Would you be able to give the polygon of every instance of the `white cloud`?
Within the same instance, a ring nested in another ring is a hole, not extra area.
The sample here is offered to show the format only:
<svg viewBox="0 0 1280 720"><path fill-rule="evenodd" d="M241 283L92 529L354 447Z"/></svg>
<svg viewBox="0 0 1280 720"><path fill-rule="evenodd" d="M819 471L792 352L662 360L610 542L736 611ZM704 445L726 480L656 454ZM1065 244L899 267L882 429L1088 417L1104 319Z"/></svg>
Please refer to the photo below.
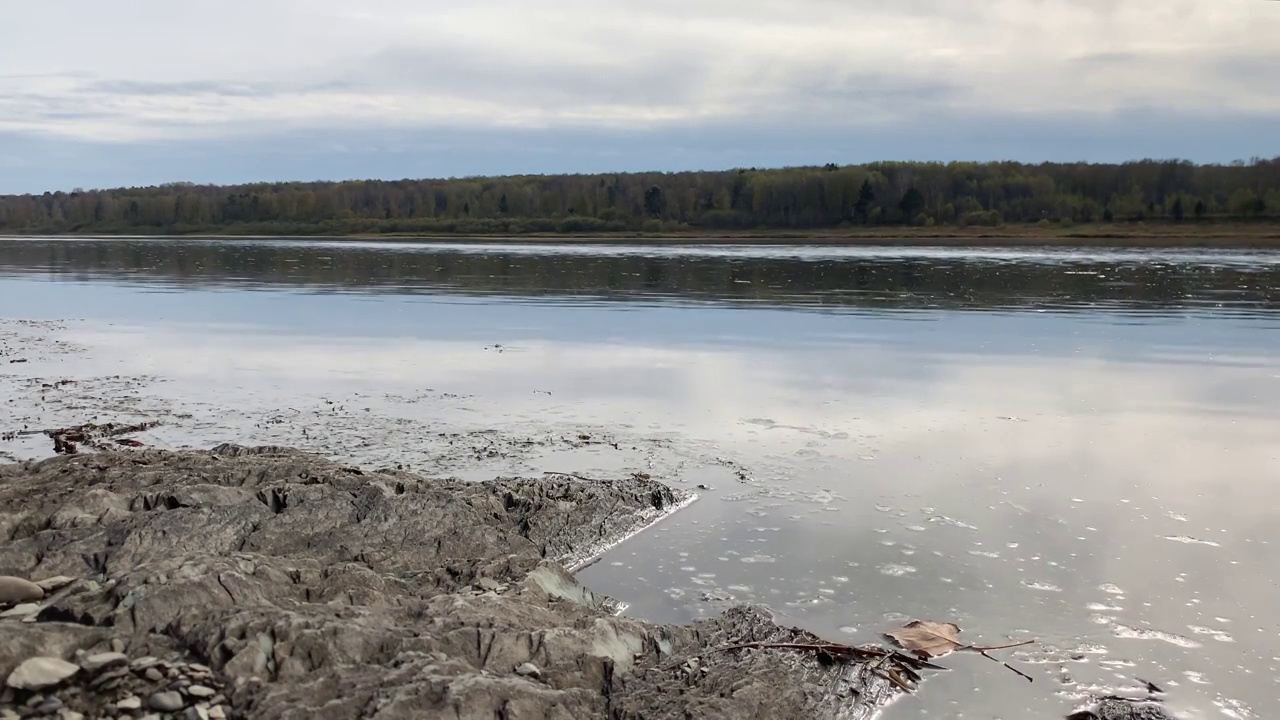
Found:
<svg viewBox="0 0 1280 720"><path fill-rule="evenodd" d="M880 3L862 0L652 0L641 5L578 0L369 1L310 0L65 2L11 4L0 29L0 131L115 141L221 135L279 127L565 126L644 127L708 121L879 123L936 114L1096 114L1153 106L1173 112L1280 115L1280 87L1270 75L1280 61L1280 3L1255 0L996 0L978 3L926 0Z"/></svg>

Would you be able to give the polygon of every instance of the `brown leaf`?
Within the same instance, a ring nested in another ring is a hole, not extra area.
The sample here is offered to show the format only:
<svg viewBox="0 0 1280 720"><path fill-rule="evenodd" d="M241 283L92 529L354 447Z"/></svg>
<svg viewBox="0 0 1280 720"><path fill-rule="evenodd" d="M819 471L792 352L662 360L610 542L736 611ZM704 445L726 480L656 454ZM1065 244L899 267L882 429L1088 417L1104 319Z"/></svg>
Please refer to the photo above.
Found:
<svg viewBox="0 0 1280 720"><path fill-rule="evenodd" d="M914 620L901 628L884 635L901 647L922 659L936 658L947 654L963 646L956 636L962 630L953 623L941 623L933 621L924 621Z"/></svg>

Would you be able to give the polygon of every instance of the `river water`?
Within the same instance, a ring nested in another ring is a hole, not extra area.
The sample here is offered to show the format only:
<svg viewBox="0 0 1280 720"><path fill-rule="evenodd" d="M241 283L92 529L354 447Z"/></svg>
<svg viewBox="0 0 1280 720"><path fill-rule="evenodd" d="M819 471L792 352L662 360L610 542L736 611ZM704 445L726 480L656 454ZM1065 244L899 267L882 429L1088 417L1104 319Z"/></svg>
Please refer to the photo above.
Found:
<svg viewBox="0 0 1280 720"><path fill-rule="evenodd" d="M351 461L474 478L562 471L593 477L641 472L700 494L694 505L613 549L579 575L588 585L628 603L628 614L658 621L690 621L741 601L765 603L788 621L840 641L870 642L909 618L955 621L972 642L992 645L1032 638L1037 644L999 654L1035 678L1029 682L978 655L950 655L918 694L892 706L887 718L1061 718L1090 695L1135 690L1146 679L1168 690L1168 707L1188 718L1269 718L1280 705L1280 593L1271 556L1280 528L1280 252L876 248L421 244L294 240L77 240L0 238L0 415L0 431L109 420L161 419L165 424L142 439L161 446L204 447L221 441L290 443ZM20 437L0 445L10 459L49 455L43 438Z"/></svg>

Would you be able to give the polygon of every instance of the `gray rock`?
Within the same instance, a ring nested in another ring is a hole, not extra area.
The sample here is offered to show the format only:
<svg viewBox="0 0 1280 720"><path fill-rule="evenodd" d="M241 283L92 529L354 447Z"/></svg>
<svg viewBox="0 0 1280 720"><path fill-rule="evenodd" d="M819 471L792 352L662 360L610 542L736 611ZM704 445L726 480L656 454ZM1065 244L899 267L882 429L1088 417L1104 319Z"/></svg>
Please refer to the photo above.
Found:
<svg viewBox="0 0 1280 720"><path fill-rule="evenodd" d="M90 673L96 673L104 669L126 665L128 662L128 657L122 653L116 652L110 652L106 653L99 653L87 656L79 662L83 670Z"/></svg>
<svg viewBox="0 0 1280 720"><path fill-rule="evenodd" d="M142 700L135 696L129 696L116 702L115 706L118 710L125 711L129 711L140 710L142 707Z"/></svg>
<svg viewBox="0 0 1280 720"><path fill-rule="evenodd" d="M514 670L516 674L524 677L541 678L541 672L539 668L532 663L523 663Z"/></svg>
<svg viewBox="0 0 1280 720"><path fill-rule="evenodd" d="M429 479L398 471L355 471L312 455L285 449L223 446L212 452L129 451L73 455L0 467L0 527L20 529L0 536L0 572L21 576L92 576L59 590L41 614L72 622L6 623L0 649L0 672L36 655L70 654L124 640L137 658L128 669L165 683L168 667L156 657L202 659L217 670L175 665L218 693L209 699L209 717L404 720L447 715L462 706L474 717L610 718L614 720L755 717L865 720L899 691L857 665L822 665L811 654L770 651L711 653L707 649L743 641L814 642L809 633L778 626L762 608L737 608L692 627L652 625L613 615L618 604L581 586L567 570L685 499L652 480L587 481L564 477L467 482ZM156 714L182 715L187 703L179 691L165 690L138 703ZM126 692L137 692L143 682L116 668L99 671ZM527 665L552 682L535 684L510 673ZM672 672L700 656L695 673Z"/></svg>
<svg viewBox="0 0 1280 720"><path fill-rule="evenodd" d="M36 603L23 603L14 606L8 610L0 613L0 619L4 619L25 620L26 618L36 616L41 611L42 606Z"/></svg>
<svg viewBox="0 0 1280 720"><path fill-rule="evenodd" d="M43 599L45 595L44 591L39 585L22 578L4 575L0 575L0 605L8 605L36 601Z"/></svg>
<svg viewBox="0 0 1280 720"><path fill-rule="evenodd" d="M55 713L63 707L63 702L58 697L48 697L35 708L35 713L46 715Z"/></svg>
<svg viewBox="0 0 1280 720"><path fill-rule="evenodd" d="M187 703L179 692L173 691L165 691L152 694L148 700L148 708L161 712L176 712L181 710L185 707Z"/></svg>
<svg viewBox="0 0 1280 720"><path fill-rule="evenodd" d="M125 649L125 644L122 639L117 638L113 638L110 643L111 651L118 653L123 653Z"/></svg>
<svg viewBox="0 0 1280 720"><path fill-rule="evenodd" d="M55 592L75 582L77 578L62 575L51 577L36 581L35 584L41 588L46 594Z"/></svg>
<svg viewBox="0 0 1280 720"><path fill-rule="evenodd" d="M54 657L33 657L22 663L8 676L7 686L19 690L38 690L56 686L69 679L80 671L79 666Z"/></svg>
<svg viewBox="0 0 1280 720"><path fill-rule="evenodd" d="M184 690L186 694L194 698L205 699L211 698L217 694L217 691L206 686L200 685L191 685Z"/></svg>

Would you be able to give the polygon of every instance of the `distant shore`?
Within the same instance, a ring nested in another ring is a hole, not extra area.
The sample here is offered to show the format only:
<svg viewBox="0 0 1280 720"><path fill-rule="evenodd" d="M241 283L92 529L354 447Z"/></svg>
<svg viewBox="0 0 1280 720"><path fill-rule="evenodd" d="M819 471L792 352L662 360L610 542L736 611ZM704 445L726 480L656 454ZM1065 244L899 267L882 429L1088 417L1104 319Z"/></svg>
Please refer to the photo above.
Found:
<svg viewBox="0 0 1280 720"><path fill-rule="evenodd" d="M64 233L0 232L0 237L192 239L292 239L441 242L482 244L513 243L542 244L741 245L794 244L837 246L953 246L1168 247L1280 248L1280 223L1157 223L1149 224L1117 223L1066 226L1008 225L997 227L906 227L902 226L848 229L719 231L572 233L286 233L209 231L183 234L87 231Z"/></svg>

